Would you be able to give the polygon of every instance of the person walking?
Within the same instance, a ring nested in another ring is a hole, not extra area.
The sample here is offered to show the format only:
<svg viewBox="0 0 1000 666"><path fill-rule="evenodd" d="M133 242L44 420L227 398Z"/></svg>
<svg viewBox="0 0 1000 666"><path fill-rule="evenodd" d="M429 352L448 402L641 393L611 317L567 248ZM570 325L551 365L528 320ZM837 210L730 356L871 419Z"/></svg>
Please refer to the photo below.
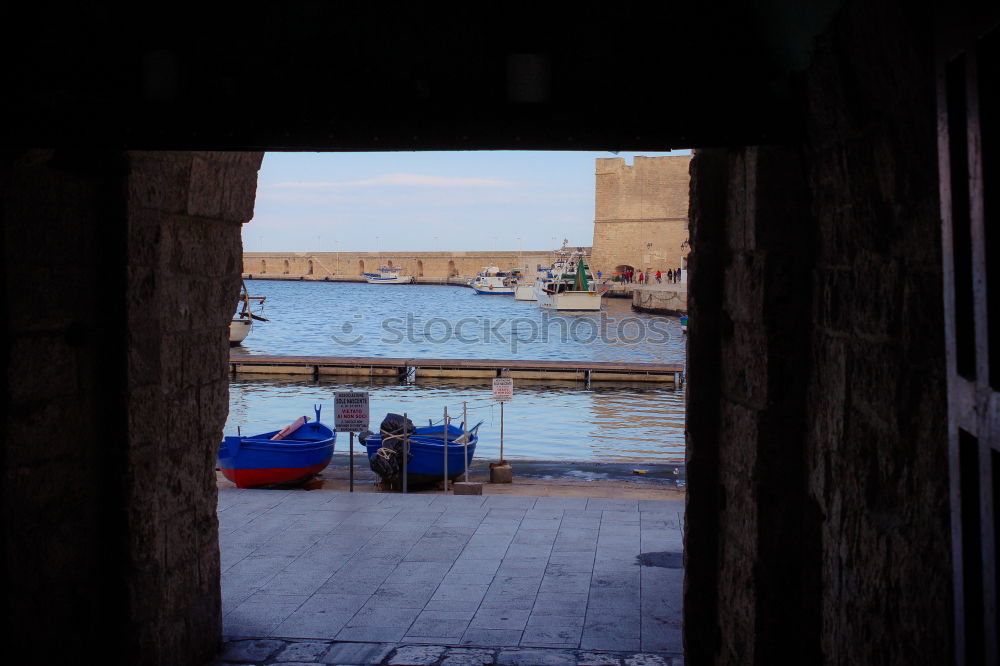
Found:
<svg viewBox="0 0 1000 666"><path fill-rule="evenodd" d="M672 269L668 269L667 273L667 277L668 283L673 281L673 271Z"/></svg>
<svg viewBox="0 0 1000 666"><path fill-rule="evenodd" d="M638 278L638 282L640 285L643 284L644 278L644 274L641 272L640 271Z"/></svg>
<svg viewBox="0 0 1000 666"><path fill-rule="evenodd" d="M674 273L675 277L675 281L679 283L681 280L681 268L678 267Z"/></svg>

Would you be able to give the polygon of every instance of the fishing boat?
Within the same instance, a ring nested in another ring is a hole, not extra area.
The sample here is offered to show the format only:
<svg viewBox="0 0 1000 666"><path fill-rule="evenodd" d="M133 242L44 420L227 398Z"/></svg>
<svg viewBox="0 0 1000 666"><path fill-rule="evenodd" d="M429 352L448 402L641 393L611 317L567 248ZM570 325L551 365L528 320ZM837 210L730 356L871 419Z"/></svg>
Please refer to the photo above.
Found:
<svg viewBox="0 0 1000 666"><path fill-rule="evenodd" d="M251 331L254 321L269 321L261 315L251 312L251 302L256 302L261 313L263 309L263 304L267 297L262 296L249 296L245 282L243 282L235 316L231 320L229 332L230 347L239 345L244 341Z"/></svg>
<svg viewBox="0 0 1000 666"><path fill-rule="evenodd" d="M407 464L407 483L415 486L435 483L442 480L444 475L444 426L441 424L415 428L408 436L410 453L412 457ZM466 443L466 434L461 426L449 425L447 429L448 444L447 451L449 480L454 480L465 473L466 464L471 465L478 440L477 431L482 422L468 430L468 459L465 458ZM383 434L366 436L364 442L370 462L380 455L378 450L383 449ZM396 439L401 435L394 435Z"/></svg>
<svg viewBox="0 0 1000 666"><path fill-rule="evenodd" d="M469 286L473 289L475 293L483 295L514 295L517 278L510 273L502 271L496 266L487 266L469 282Z"/></svg>
<svg viewBox="0 0 1000 666"><path fill-rule="evenodd" d="M586 262L582 252L573 252L568 261L554 263L554 270L550 273L551 277L537 278L534 287L535 295L540 307L547 309L567 311L595 311L601 309L602 295L607 286L599 285L594 279Z"/></svg>
<svg viewBox="0 0 1000 666"><path fill-rule="evenodd" d="M336 434L332 429L320 422L320 408L315 408L316 420L310 423L308 417L303 416L282 429L248 437L238 436L225 437L218 451L218 465L224 476L241 488L251 488L275 485L292 485L304 483L324 469L331 460L335 444Z"/></svg>
<svg viewBox="0 0 1000 666"><path fill-rule="evenodd" d="M395 267L381 266L376 274L369 272L363 273L367 283L376 284L408 284L413 282L413 276L407 275L400 275L401 268Z"/></svg>

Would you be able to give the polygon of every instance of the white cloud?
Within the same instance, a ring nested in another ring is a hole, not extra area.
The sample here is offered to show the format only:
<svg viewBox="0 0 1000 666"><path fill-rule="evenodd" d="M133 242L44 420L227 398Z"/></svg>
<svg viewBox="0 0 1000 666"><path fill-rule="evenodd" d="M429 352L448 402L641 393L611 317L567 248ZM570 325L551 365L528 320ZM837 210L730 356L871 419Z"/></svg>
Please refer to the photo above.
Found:
<svg viewBox="0 0 1000 666"><path fill-rule="evenodd" d="M335 182L337 181L317 182L285 181L265 186L266 188L293 190L324 191L358 187L427 187L450 188L489 187L510 187L518 184L513 181L489 178L447 176L407 173L389 173L362 180Z"/></svg>

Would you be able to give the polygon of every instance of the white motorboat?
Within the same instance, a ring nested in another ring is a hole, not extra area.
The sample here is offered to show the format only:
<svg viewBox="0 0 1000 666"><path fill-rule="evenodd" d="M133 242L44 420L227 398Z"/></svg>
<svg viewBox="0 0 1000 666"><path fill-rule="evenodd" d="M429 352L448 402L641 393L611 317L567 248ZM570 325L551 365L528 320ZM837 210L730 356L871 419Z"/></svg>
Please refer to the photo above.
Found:
<svg viewBox="0 0 1000 666"><path fill-rule="evenodd" d="M384 266L379 268L377 273L363 273L367 283L376 284L408 284L413 282L413 276L399 274L401 269L396 267L388 267Z"/></svg>
<svg viewBox="0 0 1000 666"><path fill-rule="evenodd" d="M231 320L229 332L229 342L231 346L238 346L244 341L251 331L254 321L269 321L261 315L251 312L251 301L257 302L260 307L259 311L262 311L266 296L249 296L245 282L242 284L237 313Z"/></svg>
<svg viewBox="0 0 1000 666"><path fill-rule="evenodd" d="M502 271L497 266L486 266L468 285L478 294L487 295L514 295L517 279L510 273Z"/></svg>
<svg viewBox="0 0 1000 666"><path fill-rule="evenodd" d="M535 295L540 307L547 309L573 311L595 311L601 309L603 288L594 279L586 262L582 252L574 252L567 260L554 262L552 272L536 279L534 289Z"/></svg>

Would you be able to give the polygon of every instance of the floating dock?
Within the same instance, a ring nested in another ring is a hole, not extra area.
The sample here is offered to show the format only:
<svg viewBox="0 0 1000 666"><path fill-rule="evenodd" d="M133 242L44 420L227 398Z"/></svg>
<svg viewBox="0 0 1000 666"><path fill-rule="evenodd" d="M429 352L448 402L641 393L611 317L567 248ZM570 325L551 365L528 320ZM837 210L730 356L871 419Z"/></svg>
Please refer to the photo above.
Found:
<svg viewBox="0 0 1000 666"><path fill-rule="evenodd" d="M594 381L658 382L681 386L684 380L683 364L520 360L350 357L230 355L230 370L233 375L256 374L273 374L314 376L387 377L479 378L484 379L505 376L517 379L575 381L587 383Z"/></svg>

